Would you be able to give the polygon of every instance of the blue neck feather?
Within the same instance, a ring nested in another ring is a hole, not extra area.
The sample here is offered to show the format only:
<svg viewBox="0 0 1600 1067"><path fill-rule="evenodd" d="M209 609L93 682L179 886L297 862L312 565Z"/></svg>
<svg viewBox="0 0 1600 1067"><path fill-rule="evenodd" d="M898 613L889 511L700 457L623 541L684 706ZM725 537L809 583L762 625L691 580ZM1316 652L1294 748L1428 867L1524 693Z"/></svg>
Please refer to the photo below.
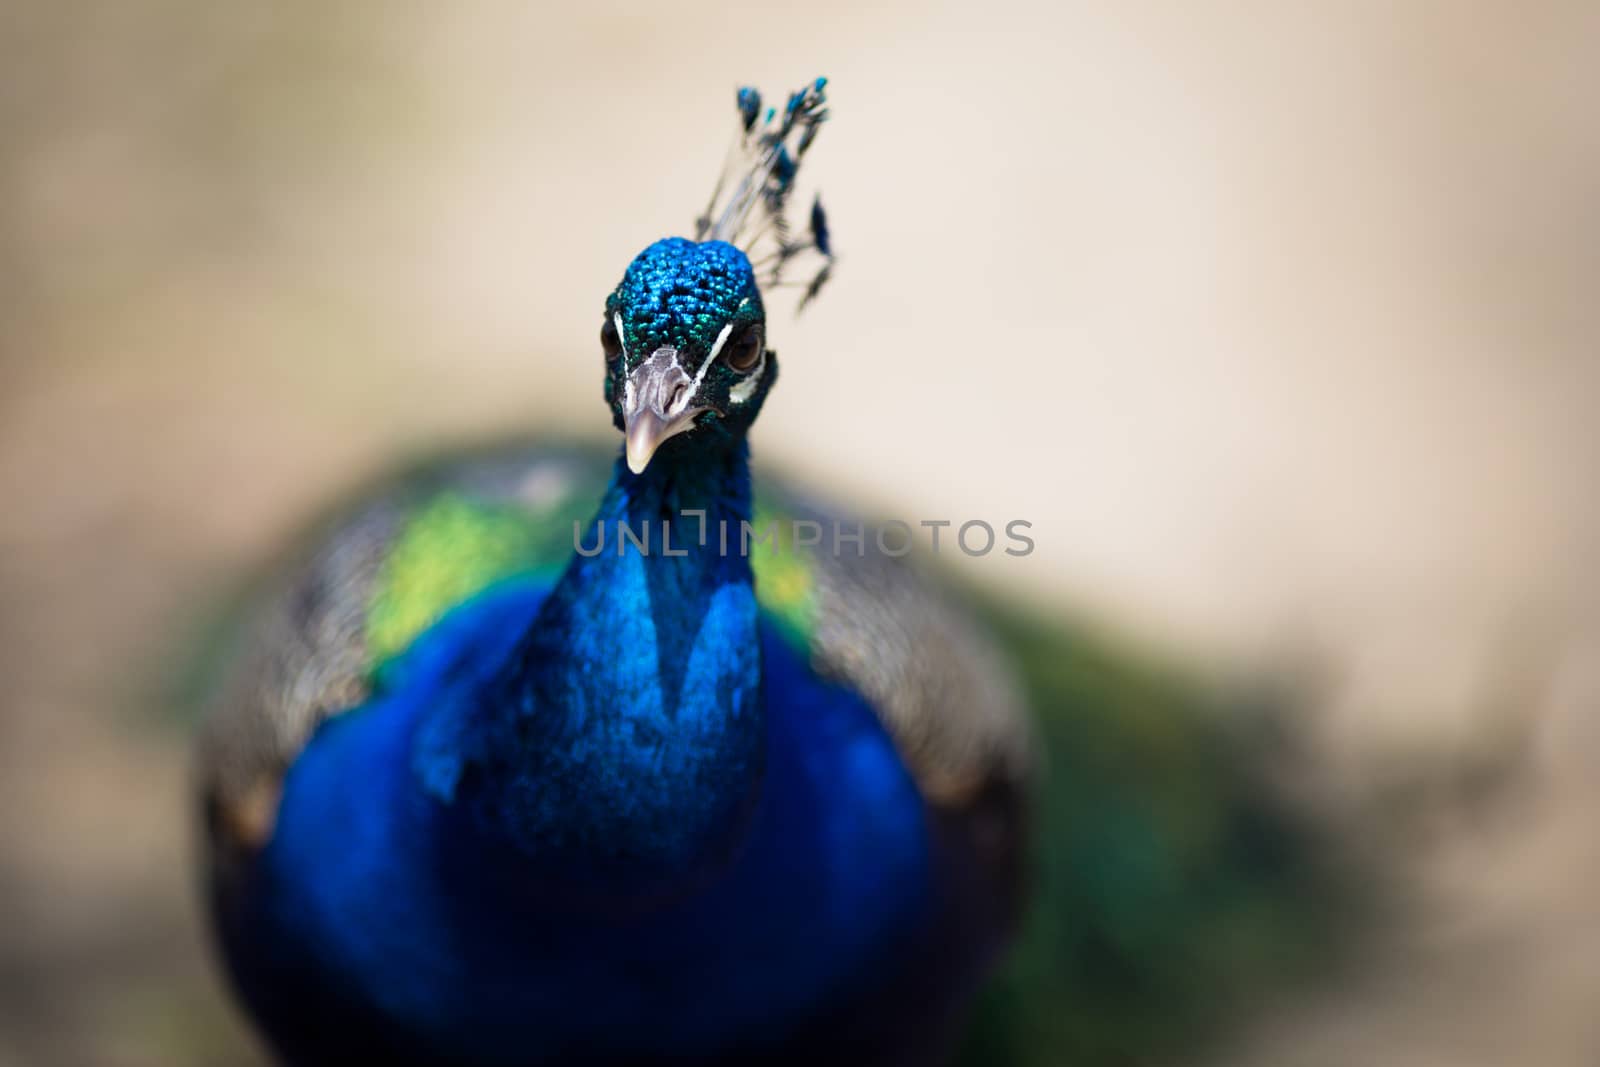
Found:
<svg viewBox="0 0 1600 1067"><path fill-rule="evenodd" d="M598 513L604 521L669 521L675 556L662 555L657 524L647 558L629 542L618 556L613 525L600 555L576 556L554 588L514 579L457 608L416 641L372 703L327 722L291 769L249 926L264 947L260 974L242 980L310 988L314 1013L284 1020L285 1041L351 1026L350 1012L363 1012L402 1049L433 1048L439 1061L495 1065L561 1061L575 1048L622 1063L652 1055L689 1062L773 1041L897 973L926 932L939 901L934 848L921 796L874 712L858 696L822 678L758 616L747 560L718 550L717 523L748 518L748 481L742 444L689 470L683 441L669 441L642 478L620 467ZM710 535L701 549L698 517L678 512L704 507Z"/></svg>
<svg viewBox="0 0 1600 1067"><path fill-rule="evenodd" d="M634 476L621 461L583 545L594 555L575 554L470 725L444 726L443 744L425 746L425 760L436 761L441 751L473 755L472 803L480 828L507 838L543 872L588 890L658 893L724 859L752 805L761 774L764 742L757 612L749 563L740 552L717 552L719 523L735 531L749 515L747 448L741 440L710 456L667 446L643 474ZM451 767L444 780L452 788L460 767ZM436 777L438 767L423 767L424 778Z"/></svg>

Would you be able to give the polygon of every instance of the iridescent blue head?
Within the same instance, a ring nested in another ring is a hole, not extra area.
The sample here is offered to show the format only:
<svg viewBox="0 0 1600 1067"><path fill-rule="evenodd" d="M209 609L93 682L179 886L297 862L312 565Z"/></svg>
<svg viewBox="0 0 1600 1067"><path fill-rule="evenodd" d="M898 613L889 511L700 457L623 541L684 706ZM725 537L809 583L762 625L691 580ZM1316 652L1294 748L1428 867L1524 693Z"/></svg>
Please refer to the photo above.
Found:
<svg viewBox="0 0 1600 1067"><path fill-rule="evenodd" d="M638 474L672 437L687 436L670 447L676 450L718 446L745 435L777 375L776 356L765 347L765 309L753 268L744 252L723 240L696 242L683 238L664 238L637 255L607 302L601 337L607 361L606 394L615 425L625 433L629 466Z"/></svg>
<svg viewBox="0 0 1600 1067"><path fill-rule="evenodd" d="M697 240L675 237L657 241L638 255L607 300L601 336L607 367L605 393L616 426L625 433L628 465L641 474L658 452L683 457L726 447L746 435L777 375L776 353L767 348L765 307L751 253L758 249L767 287L782 285L781 270L802 252L820 255L823 262L801 302L803 307L827 279L832 260L830 239L819 201L813 208L806 237L792 241L784 213L799 165L826 114L824 78L791 95L782 115L770 108L762 119L760 95L750 88L738 91L739 142L729 171L720 176L706 212L697 223ZM749 227L755 235L740 247L740 237Z"/></svg>

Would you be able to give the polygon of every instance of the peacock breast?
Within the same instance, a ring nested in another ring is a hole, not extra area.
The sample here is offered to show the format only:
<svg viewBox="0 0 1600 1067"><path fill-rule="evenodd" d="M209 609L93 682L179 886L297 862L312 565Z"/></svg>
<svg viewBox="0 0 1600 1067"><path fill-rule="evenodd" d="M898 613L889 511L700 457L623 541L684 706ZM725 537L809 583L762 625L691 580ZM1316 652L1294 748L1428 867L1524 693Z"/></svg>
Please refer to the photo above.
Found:
<svg viewBox="0 0 1600 1067"><path fill-rule="evenodd" d="M472 839L469 822L416 779L412 754L418 732L442 706L473 687L462 671L492 675L496 657L511 654L507 638L536 613L547 590L532 581L510 581L444 616L394 667L391 686L369 704L331 721L311 740L285 781L277 833L262 858L261 890L247 936L274 945L272 957L294 982L330 991L310 1001L349 1003L399 1046L470 1050L481 1064L559 1059L567 1049L605 1049L620 1060L661 1053L693 1058L769 1042L893 983L929 930L937 889L929 818L917 786L873 708L852 690L816 675L802 652L770 621L760 627L766 768L748 824L726 864L680 895L643 907L577 901L521 879L520 863L498 842Z"/></svg>

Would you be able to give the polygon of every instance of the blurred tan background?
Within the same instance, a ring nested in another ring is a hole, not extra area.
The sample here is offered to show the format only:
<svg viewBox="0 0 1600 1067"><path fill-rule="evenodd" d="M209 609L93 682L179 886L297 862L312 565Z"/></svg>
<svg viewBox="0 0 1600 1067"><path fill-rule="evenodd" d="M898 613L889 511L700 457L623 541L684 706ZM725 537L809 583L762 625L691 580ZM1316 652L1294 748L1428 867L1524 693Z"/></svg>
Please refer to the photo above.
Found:
<svg viewBox="0 0 1600 1067"><path fill-rule="evenodd" d="M776 94L825 72L836 112L808 168L830 208L842 262L814 312L772 322L785 373L756 434L757 451L882 514L1034 521L1035 555L973 562L973 575L1242 669L1286 661L1316 665L1320 762L1350 804L1403 780L1453 782L1493 768L1490 798L1447 784L1406 795L1417 830L1401 879L1425 902L1359 974L1243 1034L1228 1063L1588 1066L1600 1061L1600 255L1600 7L1587 3L1201 3L739 6L308 3L268 5L12 1L0 17L0 778L0 1065L254 1063L207 965L187 893L184 722L173 709L189 654L246 577L340 491L431 446L547 427L605 435L596 334L604 295L640 246L691 224L733 129L732 88L749 80Z"/></svg>

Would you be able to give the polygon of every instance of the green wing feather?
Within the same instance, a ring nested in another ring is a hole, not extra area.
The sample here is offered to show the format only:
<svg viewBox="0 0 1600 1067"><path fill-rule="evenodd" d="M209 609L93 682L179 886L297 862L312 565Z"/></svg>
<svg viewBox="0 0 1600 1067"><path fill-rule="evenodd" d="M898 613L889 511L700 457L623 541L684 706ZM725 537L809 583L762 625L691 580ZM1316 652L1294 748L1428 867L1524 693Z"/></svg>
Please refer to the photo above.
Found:
<svg viewBox="0 0 1600 1067"><path fill-rule="evenodd" d="M404 651L419 634L450 609L496 583L513 577L555 573L571 553L571 525L560 507L537 513L515 504L448 491L430 499L408 517L383 564L367 613L366 640L374 669L379 669Z"/></svg>
<svg viewBox="0 0 1600 1067"><path fill-rule="evenodd" d="M1331 956L1341 899L1314 819L1287 803L1262 772L1275 760L1290 759L1269 708L1244 709L1208 681L1183 674L1090 633L991 605L989 622L1022 670L1048 767L1038 797L1033 898L1021 931L1000 973L982 995L959 1063L976 1065L1118 1065L1162 1062L1192 1054L1258 997L1291 977L1309 975Z"/></svg>

